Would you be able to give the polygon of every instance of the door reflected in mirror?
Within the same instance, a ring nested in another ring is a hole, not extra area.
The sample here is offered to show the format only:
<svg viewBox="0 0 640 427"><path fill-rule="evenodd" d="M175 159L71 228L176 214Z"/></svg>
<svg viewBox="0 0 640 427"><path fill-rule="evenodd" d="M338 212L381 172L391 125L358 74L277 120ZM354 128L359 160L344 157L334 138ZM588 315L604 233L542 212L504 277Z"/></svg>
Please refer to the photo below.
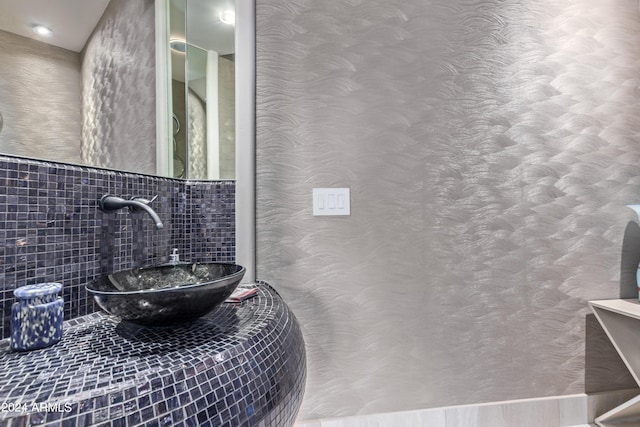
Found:
<svg viewBox="0 0 640 427"><path fill-rule="evenodd" d="M170 30L169 42L171 63L171 115L177 124L173 130L169 159L169 170L173 171L174 177L194 179L235 179L235 106L234 3L226 0L170 0L169 26ZM202 17L209 17L208 24Z"/></svg>

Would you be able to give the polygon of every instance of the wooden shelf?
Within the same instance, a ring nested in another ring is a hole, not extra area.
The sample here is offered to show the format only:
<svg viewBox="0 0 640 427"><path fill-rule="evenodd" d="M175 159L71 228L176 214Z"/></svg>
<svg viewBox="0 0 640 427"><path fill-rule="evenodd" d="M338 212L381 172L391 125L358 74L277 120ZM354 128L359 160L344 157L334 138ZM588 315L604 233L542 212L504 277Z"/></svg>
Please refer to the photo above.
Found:
<svg viewBox="0 0 640 427"><path fill-rule="evenodd" d="M640 385L639 373L640 375L640 304L637 299L615 299L613 300L606 300L590 301L589 304L596 317L618 353L629 370L637 384ZM640 426L640 395L639 395L600 416L595 420L596 424L602 427L625 426Z"/></svg>

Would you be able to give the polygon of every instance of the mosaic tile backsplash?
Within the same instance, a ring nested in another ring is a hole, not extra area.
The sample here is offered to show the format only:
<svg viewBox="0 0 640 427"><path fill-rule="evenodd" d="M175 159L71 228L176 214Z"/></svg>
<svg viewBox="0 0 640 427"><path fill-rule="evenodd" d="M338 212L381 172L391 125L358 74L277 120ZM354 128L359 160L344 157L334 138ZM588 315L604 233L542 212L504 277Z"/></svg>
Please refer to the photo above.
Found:
<svg viewBox="0 0 640 427"><path fill-rule="evenodd" d="M13 291L16 287L43 282L63 282L64 313L67 320L95 311L96 307L84 289L85 284L99 275L130 268L167 262L172 248L178 248L181 260L231 262L235 261L235 183L231 181L186 181L10 157L0 156L0 284L0 324L3 339L10 335L10 310L14 300ZM112 213L102 213L97 206L98 199L106 193L128 198L134 196L159 197L151 204L166 227L158 231L146 213L130 213L127 209Z"/></svg>

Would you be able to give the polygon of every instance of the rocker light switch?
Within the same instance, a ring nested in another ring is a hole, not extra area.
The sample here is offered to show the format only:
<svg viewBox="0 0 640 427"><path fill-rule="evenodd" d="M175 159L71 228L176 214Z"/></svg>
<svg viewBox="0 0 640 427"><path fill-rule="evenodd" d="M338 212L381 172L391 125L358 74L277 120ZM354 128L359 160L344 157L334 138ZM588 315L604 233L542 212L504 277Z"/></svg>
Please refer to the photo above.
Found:
<svg viewBox="0 0 640 427"><path fill-rule="evenodd" d="M350 216L350 188L313 188L313 216L334 216L341 215Z"/></svg>

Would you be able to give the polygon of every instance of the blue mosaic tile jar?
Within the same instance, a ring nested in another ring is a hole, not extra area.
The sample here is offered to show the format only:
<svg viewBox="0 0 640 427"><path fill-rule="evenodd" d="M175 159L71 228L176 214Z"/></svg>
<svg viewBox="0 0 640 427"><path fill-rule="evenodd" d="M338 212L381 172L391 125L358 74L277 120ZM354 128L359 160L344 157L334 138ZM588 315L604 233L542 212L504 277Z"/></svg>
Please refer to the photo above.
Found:
<svg viewBox="0 0 640 427"><path fill-rule="evenodd" d="M12 349L21 351L38 349L50 346L60 341L62 335L63 313L64 303L59 294L63 285L59 283L42 283L24 286L13 290L16 301L12 306L11 329L10 345Z"/></svg>

